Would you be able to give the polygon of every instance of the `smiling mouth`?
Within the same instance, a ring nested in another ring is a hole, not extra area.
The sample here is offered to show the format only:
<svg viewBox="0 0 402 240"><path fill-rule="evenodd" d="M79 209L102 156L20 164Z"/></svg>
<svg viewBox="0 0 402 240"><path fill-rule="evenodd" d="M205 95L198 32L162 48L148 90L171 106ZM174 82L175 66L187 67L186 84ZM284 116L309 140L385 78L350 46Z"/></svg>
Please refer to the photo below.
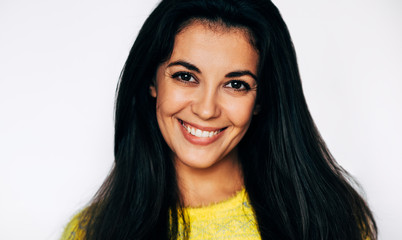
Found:
<svg viewBox="0 0 402 240"><path fill-rule="evenodd" d="M199 129L187 123L180 119L178 119L180 123L188 133L194 136L201 138L210 138L218 134L226 129L227 127L219 129L209 131L205 130Z"/></svg>

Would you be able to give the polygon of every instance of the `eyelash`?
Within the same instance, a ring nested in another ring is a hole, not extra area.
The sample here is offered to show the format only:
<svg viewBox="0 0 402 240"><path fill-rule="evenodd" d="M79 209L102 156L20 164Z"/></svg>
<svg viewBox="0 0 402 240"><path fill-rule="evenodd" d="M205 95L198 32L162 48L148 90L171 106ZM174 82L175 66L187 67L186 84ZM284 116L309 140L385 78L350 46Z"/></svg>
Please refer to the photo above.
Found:
<svg viewBox="0 0 402 240"><path fill-rule="evenodd" d="M191 73L187 72L179 72L172 74L172 76L171 77L185 83L193 83L189 81L191 80L185 80L181 78L185 75L188 75L189 77L194 79L194 81L198 81L196 79Z"/></svg>
<svg viewBox="0 0 402 240"><path fill-rule="evenodd" d="M249 84L244 81L238 80L232 80L225 85L225 86L230 85L228 84L239 83L243 85L241 86L239 87L241 88L237 88L231 87L236 91L249 91L251 88Z"/></svg>
<svg viewBox="0 0 402 240"><path fill-rule="evenodd" d="M232 80L225 84L225 87L229 85L230 84L237 83L241 84L240 88L228 87L231 88L235 91L241 92L243 91L247 91L251 90L251 89L250 85L246 82L241 80ZM187 84L189 83L193 83L193 81L188 80L184 80L182 77L186 75L186 77L190 77L190 79L192 78L196 82L198 82L194 76L191 73L187 72L179 72L172 74L171 77Z"/></svg>

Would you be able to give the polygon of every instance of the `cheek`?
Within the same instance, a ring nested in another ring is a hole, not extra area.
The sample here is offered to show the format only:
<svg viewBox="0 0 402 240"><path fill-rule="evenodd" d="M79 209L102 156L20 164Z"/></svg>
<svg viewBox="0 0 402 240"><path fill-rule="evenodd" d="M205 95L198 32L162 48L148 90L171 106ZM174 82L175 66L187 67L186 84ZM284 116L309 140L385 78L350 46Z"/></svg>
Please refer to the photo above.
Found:
<svg viewBox="0 0 402 240"><path fill-rule="evenodd" d="M237 99L233 100L232 98L231 104L226 104L225 109L226 109L226 113L228 117L235 127L247 127L251 120L254 106L255 98L251 97L252 98L242 99Z"/></svg>
<svg viewBox="0 0 402 240"><path fill-rule="evenodd" d="M171 84L162 84L158 90L157 105L157 109L158 115L165 117L172 115L180 111L181 110L188 104L190 97L189 93L185 91L179 89Z"/></svg>

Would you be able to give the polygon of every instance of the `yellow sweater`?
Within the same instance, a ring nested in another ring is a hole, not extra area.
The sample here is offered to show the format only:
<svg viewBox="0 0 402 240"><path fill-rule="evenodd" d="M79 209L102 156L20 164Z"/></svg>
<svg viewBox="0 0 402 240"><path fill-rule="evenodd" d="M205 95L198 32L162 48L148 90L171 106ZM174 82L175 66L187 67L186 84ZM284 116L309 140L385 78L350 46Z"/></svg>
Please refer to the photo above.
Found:
<svg viewBox="0 0 402 240"><path fill-rule="evenodd" d="M247 194L244 189L233 197L225 201L207 206L196 208L185 208L190 224L190 231L189 240L206 240L210 239L219 240L227 239L236 240L261 240L258 230L254 214L249 202ZM67 226L62 236L61 240L83 240L83 228L79 224L79 216L78 214ZM179 232L183 227L183 223L179 220ZM182 239L182 235L179 235L179 239Z"/></svg>

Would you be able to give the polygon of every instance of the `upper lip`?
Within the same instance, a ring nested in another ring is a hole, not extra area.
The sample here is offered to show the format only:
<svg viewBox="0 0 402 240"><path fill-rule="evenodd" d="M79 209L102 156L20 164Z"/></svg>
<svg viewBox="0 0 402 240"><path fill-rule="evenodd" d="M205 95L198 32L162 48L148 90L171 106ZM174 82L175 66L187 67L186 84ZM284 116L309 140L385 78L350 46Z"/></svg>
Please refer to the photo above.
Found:
<svg viewBox="0 0 402 240"><path fill-rule="evenodd" d="M206 127L196 124L187 122L183 120L179 119L178 120L182 123L183 123L188 126L195 127L193 128L199 129L203 131L214 131L223 130L227 127L222 128L210 127Z"/></svg>

